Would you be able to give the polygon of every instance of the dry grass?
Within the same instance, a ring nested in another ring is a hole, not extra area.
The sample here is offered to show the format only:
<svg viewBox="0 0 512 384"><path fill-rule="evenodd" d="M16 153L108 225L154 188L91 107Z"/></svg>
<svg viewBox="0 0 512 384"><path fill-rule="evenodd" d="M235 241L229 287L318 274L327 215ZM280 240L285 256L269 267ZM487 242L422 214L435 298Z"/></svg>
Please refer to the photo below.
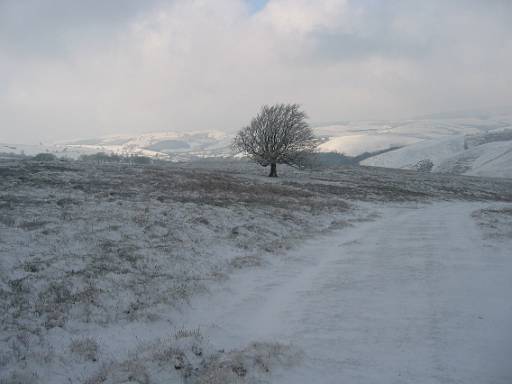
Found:
<svg viewBox="0 0 512 384"><path fill-rule="evenodd" d="M427 201L431 199L480 199L512 201L512 182L503 180L468 178L362 168L344 168L319 172L280 170L283 177L277 180L260 177L260 169L245 168L239 163L222 163L229 171L189 165L131 166L119 164L92 165L78 162L45 163L15 160L0 163L0 304L5 310L0 313L0 369L2 382L15 383L19 378L18 369L36 361L51 364L57 359L46 339L49 332L68 331L82 327L103 327L132 322L151 322L187 303L191 296L206 291L209 285L225 278L235 269L260 266L268 254L274 257L310 235L327 230L351 225L347 218L353 200L384 201ZM119 362L114 359L103 361L104 366L88 383L150 382L155 363L172 378L181 377L194 382L250 382L253 372L264 372L271 367L270 361L281 361L279 357L288 353L262 345L254 345L243 351L216 354L207 352L198 330L177 331L172 342ZM94 342L79 336L64 348L88 364L99 358ZM509 212L479 212L481 222L491 229L493 221L509 219ZM65 362L68 357L60 354L58 358Z"/></svg>
<svg viewBox="0 0 512 384"><path fill-rule="evenodd" d="M487 209L483 209L473 212L472 216L483 230L486 237L498 240L501 239L512 239L512 208L508 207L492 207Z"/></svg>
<svg viewBox="0 0 512 384"><path fill-rule="evenodd" d="M308 234L327 229L332 221L347 212L349 205L340 198L326 197L298 188L246 179L215 172L168 166L91 165L78 162L47 163L24 161L0 163L0 258L2 265L0 272L0 305L8 310L1 312L0 364L5 367L15 367L35 358L52 361L53 357L44 341L48 333L58 329L68 331L80 324L103 327L125 322L158 320L161 312L169 312L187 303L191 295L206 291L209 284L224 279L235 269L259 265L262 253L274 254L288 248L291 242ZM94 348L79 337L71 343L71 355L89 362L96 358ZM15 335L31 335L29 345Z"/></svg>
<svg viewBox="0 0 512 384"><path fill-rule="evenodd" d="M89 361L96 362L98 358L98 352L99 346L95 339L88 337L79 338L73 339L69 347L71 352L85 361Z"/></svg>
<svg viewBox="0 0 512 384"><path fill-rule="evenodd" d="M274 368L291 366L298 363L302 358L302 354L290 346L277 343L252 343L245 348L228 352L212 350L204 338L192 330L190 334L181 334L178 339L166 340L140 347L133 356L121 361L104 365L94 374L85 380L85 384L101 384L105 383L118 384L129 382L144 384L167 382L179 382L191 384L243 384L260 383L263 379L268 380Z"/></svg>

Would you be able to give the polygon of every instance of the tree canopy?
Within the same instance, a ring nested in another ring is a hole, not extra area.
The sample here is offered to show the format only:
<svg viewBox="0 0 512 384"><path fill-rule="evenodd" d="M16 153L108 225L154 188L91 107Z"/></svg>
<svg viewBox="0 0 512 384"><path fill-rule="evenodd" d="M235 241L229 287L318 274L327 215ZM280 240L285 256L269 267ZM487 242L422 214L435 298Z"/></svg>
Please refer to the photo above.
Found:
<svg viewBox="0 0 512 384"><path fill-rule="evenodd" d="M301 110L299 104L276 104L271 106L263 106L257 116L252 119L250 125L240 130L234 140L234 147L237 151L246 153L249 157L262 166L271 166L270 177L277 177L276 164L287 164L291 166L303 166L317 146L318 142L306 121L307 116L305 112Z"/></svg>

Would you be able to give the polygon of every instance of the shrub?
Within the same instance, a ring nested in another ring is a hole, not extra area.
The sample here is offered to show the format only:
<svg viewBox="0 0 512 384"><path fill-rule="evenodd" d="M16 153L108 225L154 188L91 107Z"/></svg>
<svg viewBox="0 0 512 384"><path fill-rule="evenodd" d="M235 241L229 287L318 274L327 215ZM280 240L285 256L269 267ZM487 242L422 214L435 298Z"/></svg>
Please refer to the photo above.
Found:
<svg viewBox="0 0 512 384"><path fill-rule="evenodd" d="M51 153L39 153L33 157L33 160L38 161L53 161L57 160L57 156Z"/></svg>
<svg viewBox="0 0 512 384"><path fill-rule="evenodd" d="M144 165L146 164L150 164L152 159L146 156L135 155L129 157L129 161L134 164Z"/></svg>
<svg viewBox="0 0 512 384"><path fill-rule="evenodd" d="M122 160L121 156L120 156L116 154L108 154L104 152L98 152L98 153L87 155L84 154L80 156L80 160L85 161L90 161L100 163L117 163L121 161Z"/></svg>
<svg viewBox="0 0 512 384"><path fill-rule="evenodd" d="M433 168L434 164L430 159L419 160L414 166L414 169L419 172L431 172L432 168Z"/></svg>

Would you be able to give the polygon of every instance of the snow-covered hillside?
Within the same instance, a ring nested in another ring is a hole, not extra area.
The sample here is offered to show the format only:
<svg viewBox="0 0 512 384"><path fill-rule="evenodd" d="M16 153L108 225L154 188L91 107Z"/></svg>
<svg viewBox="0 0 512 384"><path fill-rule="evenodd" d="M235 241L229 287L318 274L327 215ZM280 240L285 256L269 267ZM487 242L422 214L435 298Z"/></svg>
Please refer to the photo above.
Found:
<svg viewBox="0 0 512 384"><path fill-rule="evenodd" d="M357 121L316 127L315 132L325 140L320 147L321 151L335 151L350 156L357 156L365 152L372 153L392 148L408 146L427 140L444 139L448 137L485 134L489 132L505 129L512 126L512 115L498 114L494 116L460 117L429 117L397 121Z"/></svg>
<svg viewBox="0 0 512 384"><path fill-rule="evenodd" d="M512 117L508 115L500 115L492 118L478 119L425 120L413 122L391 129L388 133L380 132L372 135L390 135L405 134L415 137L418 141L394 150L371 157L361 162L362 165L387 167L391 168L414 169L416 164L422 160L431 160L434 166L432 171L460 174L499 177L512 177Z"/></svg>
<svg viewBox="0 0 512 384"><path fill-rule="evenodd" d="M335 136L330 138L319 146L321 152L336 152L344 154L344 155L354 157L366 152L375 152L393 148L397 148L409 145L418 142L420 139L412 137L390 133L391 134L369 134L364 133L360 134L353 134L345 136Z"/></svg>
<svg viewBox="0 0 512 384"><path fill-rule="evenodd" d="M319 147L321 152L335 152L351 157L366 156L361 165L411 169L421 160L430 159L434 165L433 171L486 176L512 177L512 162L508 151L512 149L512 114L497 113L493 115L442 115L397 121L359 121L320 125L313 128L316 135L323 141ZM76 158L83 154L102 152L124 155L140 155L174 161L186 161L200 158L229 157L234 156L231 146L233 134L221 132L205 131L192 133L160 132L132 135L120 135L58 143L50 145L26 145L0 144L0 153L22 153L29 155L45 152L53 153L60 157Z"/></svg>
<svg viewBox="0 0 512 384"><path fill-rule="evenodd" d="M205 132L187 133L165 132L157 132L133 136L112 136L98 139L77 141L77 142L68 143L67 146L78 149L84 148L116 153L121 154L139 154L153 157L170 158L205 157L230 156L231 152L230 147L231 137L221 132Z"/></svg>
<svg viewBox="0 0 512 384"><path fill-rule="evenodd" d="M512 177L512 141L508 141L492 142L473 147L459 153L441 162L434 170L441 172L456 173L479 176L508 177Z"/></svg>
<svg viewBox="0 0 512 384"><path fill-rule="evenodd" d="M431 159L435 164L449 158L455 154L464 150L464 135L456 135L435 139L428 139L422 140L414 144L406 146L402 148L369 158L362 162L363 165L376 166L381 166L391 168L398 168L413 169L417 162L424 159Z"/></svg>
<svg viewBox="0 0 512 384"><path fill-rule="evenodd" d="M211 131L209 132L181 133L173 132L159 132L136 135L119 135L50 144L30 145L6 144L0 143L0 152L9 153L22 153L29 155L45 152L52 153L60 157L64 156L72 158L76 158L83 154L90 154L99 152L112 153L123 155L139 155L175 161L206 157L227 157L232 156L231 145L232 136L221 132Z"/></svg>
<svg viewBox="0 0 512 384"><path fill-rule="evenodd" d="M413 169L419 161L428 159L434 163L433 171L438 172L495 177L512 177L512 140L500 140L471 146L469 142L471 136L455 135L457 136L422 141L399 149L375 156L362 161L362 165L387 167L392 168ZM483 137L486 135L479 135L476 137Z"/></svg>

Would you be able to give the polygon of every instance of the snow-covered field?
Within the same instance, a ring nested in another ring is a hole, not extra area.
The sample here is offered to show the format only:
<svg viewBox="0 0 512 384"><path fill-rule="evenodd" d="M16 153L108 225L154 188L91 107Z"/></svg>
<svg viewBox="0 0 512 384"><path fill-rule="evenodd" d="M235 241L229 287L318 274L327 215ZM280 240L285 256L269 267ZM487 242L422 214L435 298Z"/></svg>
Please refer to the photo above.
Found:
<svg viewBox="0 0 512 384"><path fill-rule="evenodd" d="M339 382L371 382L376 376L383 382L509 382L512 375L503 361L512 348L507 327L512 321L512 310L506 296L511 287L512 261L505 250L510 249L512 181L361 167L306 171L279 168L280 179L265 178L266 170L240 161L218 161L140 166L63 161L0 160L0 301L1 305L0 374L1 383L150 383L173 382L201 383L312 382Z"/></svg>
<svg viewBox="0 0 512 384"><path fill-rule="evenodd" d="M377 219L310 241L302 248L274 261L268 270L241 272L211 298L194 301L184 320L204 329L216 343L236 349L254 339L294 346L303 352L301 362L277 371L272 378L272 383L459 383L484 383L507 384L512 380L510 361L512 354L512 307L509 296L512 289L512 260L510 249L512 242L512 206L483 208L485 219L481 221L482 207L488 207L490 203L437 202L430 204L392 204L374 208L380 213ZM495 222L496 218L504 222L495 229L488 228L488 221ZM483 239L478 224L483 225L484 233L492 235Z"/></svg>

